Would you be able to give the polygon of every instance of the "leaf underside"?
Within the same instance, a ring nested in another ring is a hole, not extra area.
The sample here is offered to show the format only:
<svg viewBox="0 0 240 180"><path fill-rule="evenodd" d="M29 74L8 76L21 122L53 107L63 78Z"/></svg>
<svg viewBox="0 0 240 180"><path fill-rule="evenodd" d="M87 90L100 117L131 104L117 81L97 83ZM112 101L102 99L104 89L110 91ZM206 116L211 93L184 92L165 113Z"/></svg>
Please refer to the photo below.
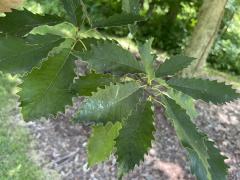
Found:
<svg viewBox="0 0 240 180"><path fill-rule="evenodd" d="M0 70L6 73L10 73L15 74L20 73L24 73L32 70L33 67L38 66L42 60L43 59L47 57L49 52L50 51L64 41L61 37L52 35L47 35L43 36L39 35L30 35L25 38L21 38L10 36L0 36Z"/></svg>
<svg viewBox="0 0 240 180"><path fill-rule="evenodd" d="M62 18L55 16L49 15L41 16L43 15L34 14L31 12L25 9L23 11L15 10L14 10L10 13L6 13L6 16L4 17L0 17L0 32L11 35L18 36L22 36L30 32L33 28L43 25L55 25L60 23L63 22Z"/></svg>
<svg viewBox="0 0 240 180"><path fill-rule="evenodd" d="M151 146L151 142L154 140L153 133L155 130L153 123L154 123L153 114L152 110L151 109L151 103L149 102L143 102L137 106L137 110L136 108L131 115L124 121L124 125L120 131L119 136L116 141L117 141L117 146L116 144L117 149L116 153L117 157L117 160L120 172L124 174L130 171L144 159L144 155L147 154L148 151Z"/></svg>
<svg viewBox="0 0 240 180"><path fill-rule="evenodd" d="M114 150L115 142L116 144L115 140L119 134L119 130L123 127L122 126L120 122L115 122L117 123L113 124L110 122L105 125L106 126L101 125L97 125L92 127L92 132L91 136L88 141L88 165L91 167L98 163L99 163L107 159L113 151Z"/></svg>
<svg viewBox="0 0 240 180"><path fill-rule="evenodd" d="M189 158L191 162L191 170L196 176L199 180L216 180L214 179L226 180L228 166L224 164L224 160L227 157L222 156L218 150L214 147L213 143L209 141L206 135L198 131L196 127L192 122L184 109L179 106L175 101L165 96L163 101L166 106L166 110L165 114L171 121L175 129L177 135L181 143L186 149L188 152Z"/></svg>
<svg viewBox="0 0 240 180"><path fill-rule="evenodd" d="M120 121L124 119L129 116L129 115L133 110L136 105L143 94L143 91L136 82L130 82L123 84L115 84L117 85L112 84L104 89L100 89L90 97L86 99L85 103L82 106L77 113L74 119L78 122L82 122L86 121L99 123L103 123Z"/></svg>
<svg viewBox="0 0 240 180"><path fill-rule="evenodd" d="M23 78L23 83L20 85L21 91L19 92L23 116L26 121L39 118L44 117L51 115L56 115L60 111L64 111L66 105L72 104L72 99L73 95L70 90L70 86L72 83L75 76L74 69L74 62L75 58L70 54L69 50L63 50L62 52L53 56L48 58L48 60L43 62L40 69L33 69L33 71Z"/></svg>
<svg viewBox="0 0 240 180"><path fill-rule="evenodd" d="M240 97L240 95L229 85L225 85L224 83L220 83L216 81L207 80L191 78L173 78L166 82L171 86L171 87L188 95L193 97L195 99L200 99L206 102L211 102L215 104L221 104L232 101Z"/></svg>
<svg viewBox="0 0 240 180"><path fill-rule="evenodd" d="M169 89L167 93L168 93L169 97L175 101L176 101L176 103L182 107L182 108L186 110L186 112L189 116L191 120L194 120L198 115L198 113L195 107L195 102L192 97L189 96L185 94L181 93L181 92L174 89Z"/></svg>

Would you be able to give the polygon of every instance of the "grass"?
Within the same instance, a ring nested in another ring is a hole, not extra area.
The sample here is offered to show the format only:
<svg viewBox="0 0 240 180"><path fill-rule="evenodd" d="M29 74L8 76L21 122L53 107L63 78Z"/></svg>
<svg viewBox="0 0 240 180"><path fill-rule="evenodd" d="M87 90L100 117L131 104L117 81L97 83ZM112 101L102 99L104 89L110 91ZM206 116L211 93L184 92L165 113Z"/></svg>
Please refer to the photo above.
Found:
<svg viewBox="0 0 240 180"><path fill-rule="evenodd" d="M43 173L38 166L31 161L27 154L28 154L30 146L30 140L29 135L27 131L24 127L20 126L15 119L18 112L14 108L16 105L16 97L13 96L14 90L14 85L16 81L9 76L6 76L0 73L0 85L1 83L0 92L0 180L37 180L44 179Z"/></svg>

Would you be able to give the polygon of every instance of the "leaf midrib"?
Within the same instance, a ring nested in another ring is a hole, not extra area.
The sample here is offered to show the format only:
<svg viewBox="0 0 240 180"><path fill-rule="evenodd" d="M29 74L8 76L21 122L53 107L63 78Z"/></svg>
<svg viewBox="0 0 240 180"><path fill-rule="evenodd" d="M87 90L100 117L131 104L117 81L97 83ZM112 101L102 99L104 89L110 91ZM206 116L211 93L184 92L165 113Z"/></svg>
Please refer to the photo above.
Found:
<svg viewBox="0 0 240 180"><path fill-rule="evenodd" d="M66 58L65 60L56 74L53 79L50 83L48 87L47 87L45 91L43 91L39 96L38 94L37 99L36 97L34 102L34 100L30 103L28 104L36 104L34 103L38 104L43 101L46 96L48 92L56 82L56 80L58 76L62 70L66 63L71 53L71 49L67 55L66 54ZM31 108L31 112L33 109L34 108ZM38 100L40 101L37 101Z"/></svg>

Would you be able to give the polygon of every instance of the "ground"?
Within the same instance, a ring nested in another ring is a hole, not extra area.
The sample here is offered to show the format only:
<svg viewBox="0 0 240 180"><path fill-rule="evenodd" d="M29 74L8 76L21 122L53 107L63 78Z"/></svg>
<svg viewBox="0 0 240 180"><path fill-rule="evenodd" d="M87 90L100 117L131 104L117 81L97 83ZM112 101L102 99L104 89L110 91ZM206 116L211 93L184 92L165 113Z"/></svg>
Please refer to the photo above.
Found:
<svg viewBox="0 0 240 180"><path fill-rule="evenodd" d="M45 120L27 123L26 126L30 129L36 143L35 150L40 156L40 165L46 169L51 169L56 171L60 174L61 179L72 180L76 179L97 180L111 180L116 179L117 174L116 169L116 159L113 157L107 162L97 166L92 169L87 169L86 150L87 139L90 133L90 127L86 125L72 124L68 122L74 112L74 108L68 108L66 115L60 115L54 119ZM149 155L145 157L145 161L124 179L134 179L138 180L145 179L153 180L158 179L166 180L167 179L173 180L182 179L195 179L191 176L187 160L186 153L180 145L172 128L162 115L161 109L158 109L156 114L157 118L156 122L157 128L155 135L156 140L153 144L153 148L149 150ZM196 120L199 128L209 135L210 138L216 142L216 144L220 149L228 158L226 161L230 167L229 179L234 180L240 179L240 101L236 101L223 106L208 105L202 102L198 102L197 107L200 116Z"/></svg>

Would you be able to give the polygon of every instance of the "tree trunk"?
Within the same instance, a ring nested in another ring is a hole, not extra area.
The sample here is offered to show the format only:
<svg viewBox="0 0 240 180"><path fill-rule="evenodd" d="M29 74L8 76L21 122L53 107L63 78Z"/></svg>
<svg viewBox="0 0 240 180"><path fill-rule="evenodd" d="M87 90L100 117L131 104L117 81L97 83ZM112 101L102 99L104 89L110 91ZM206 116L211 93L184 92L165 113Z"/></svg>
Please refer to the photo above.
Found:
<svg viewBox="0 0 240 180"><path fill-rule="evenodd" d="M191 38L185 50L185 55L197 58L197 60L195 64L190 68L191 73L199 71L204 67L209 54L217 36L224 14L225 8L227 1L228 0L203 0L203 3L199 13L198 22L194 30Z"/></svg>

